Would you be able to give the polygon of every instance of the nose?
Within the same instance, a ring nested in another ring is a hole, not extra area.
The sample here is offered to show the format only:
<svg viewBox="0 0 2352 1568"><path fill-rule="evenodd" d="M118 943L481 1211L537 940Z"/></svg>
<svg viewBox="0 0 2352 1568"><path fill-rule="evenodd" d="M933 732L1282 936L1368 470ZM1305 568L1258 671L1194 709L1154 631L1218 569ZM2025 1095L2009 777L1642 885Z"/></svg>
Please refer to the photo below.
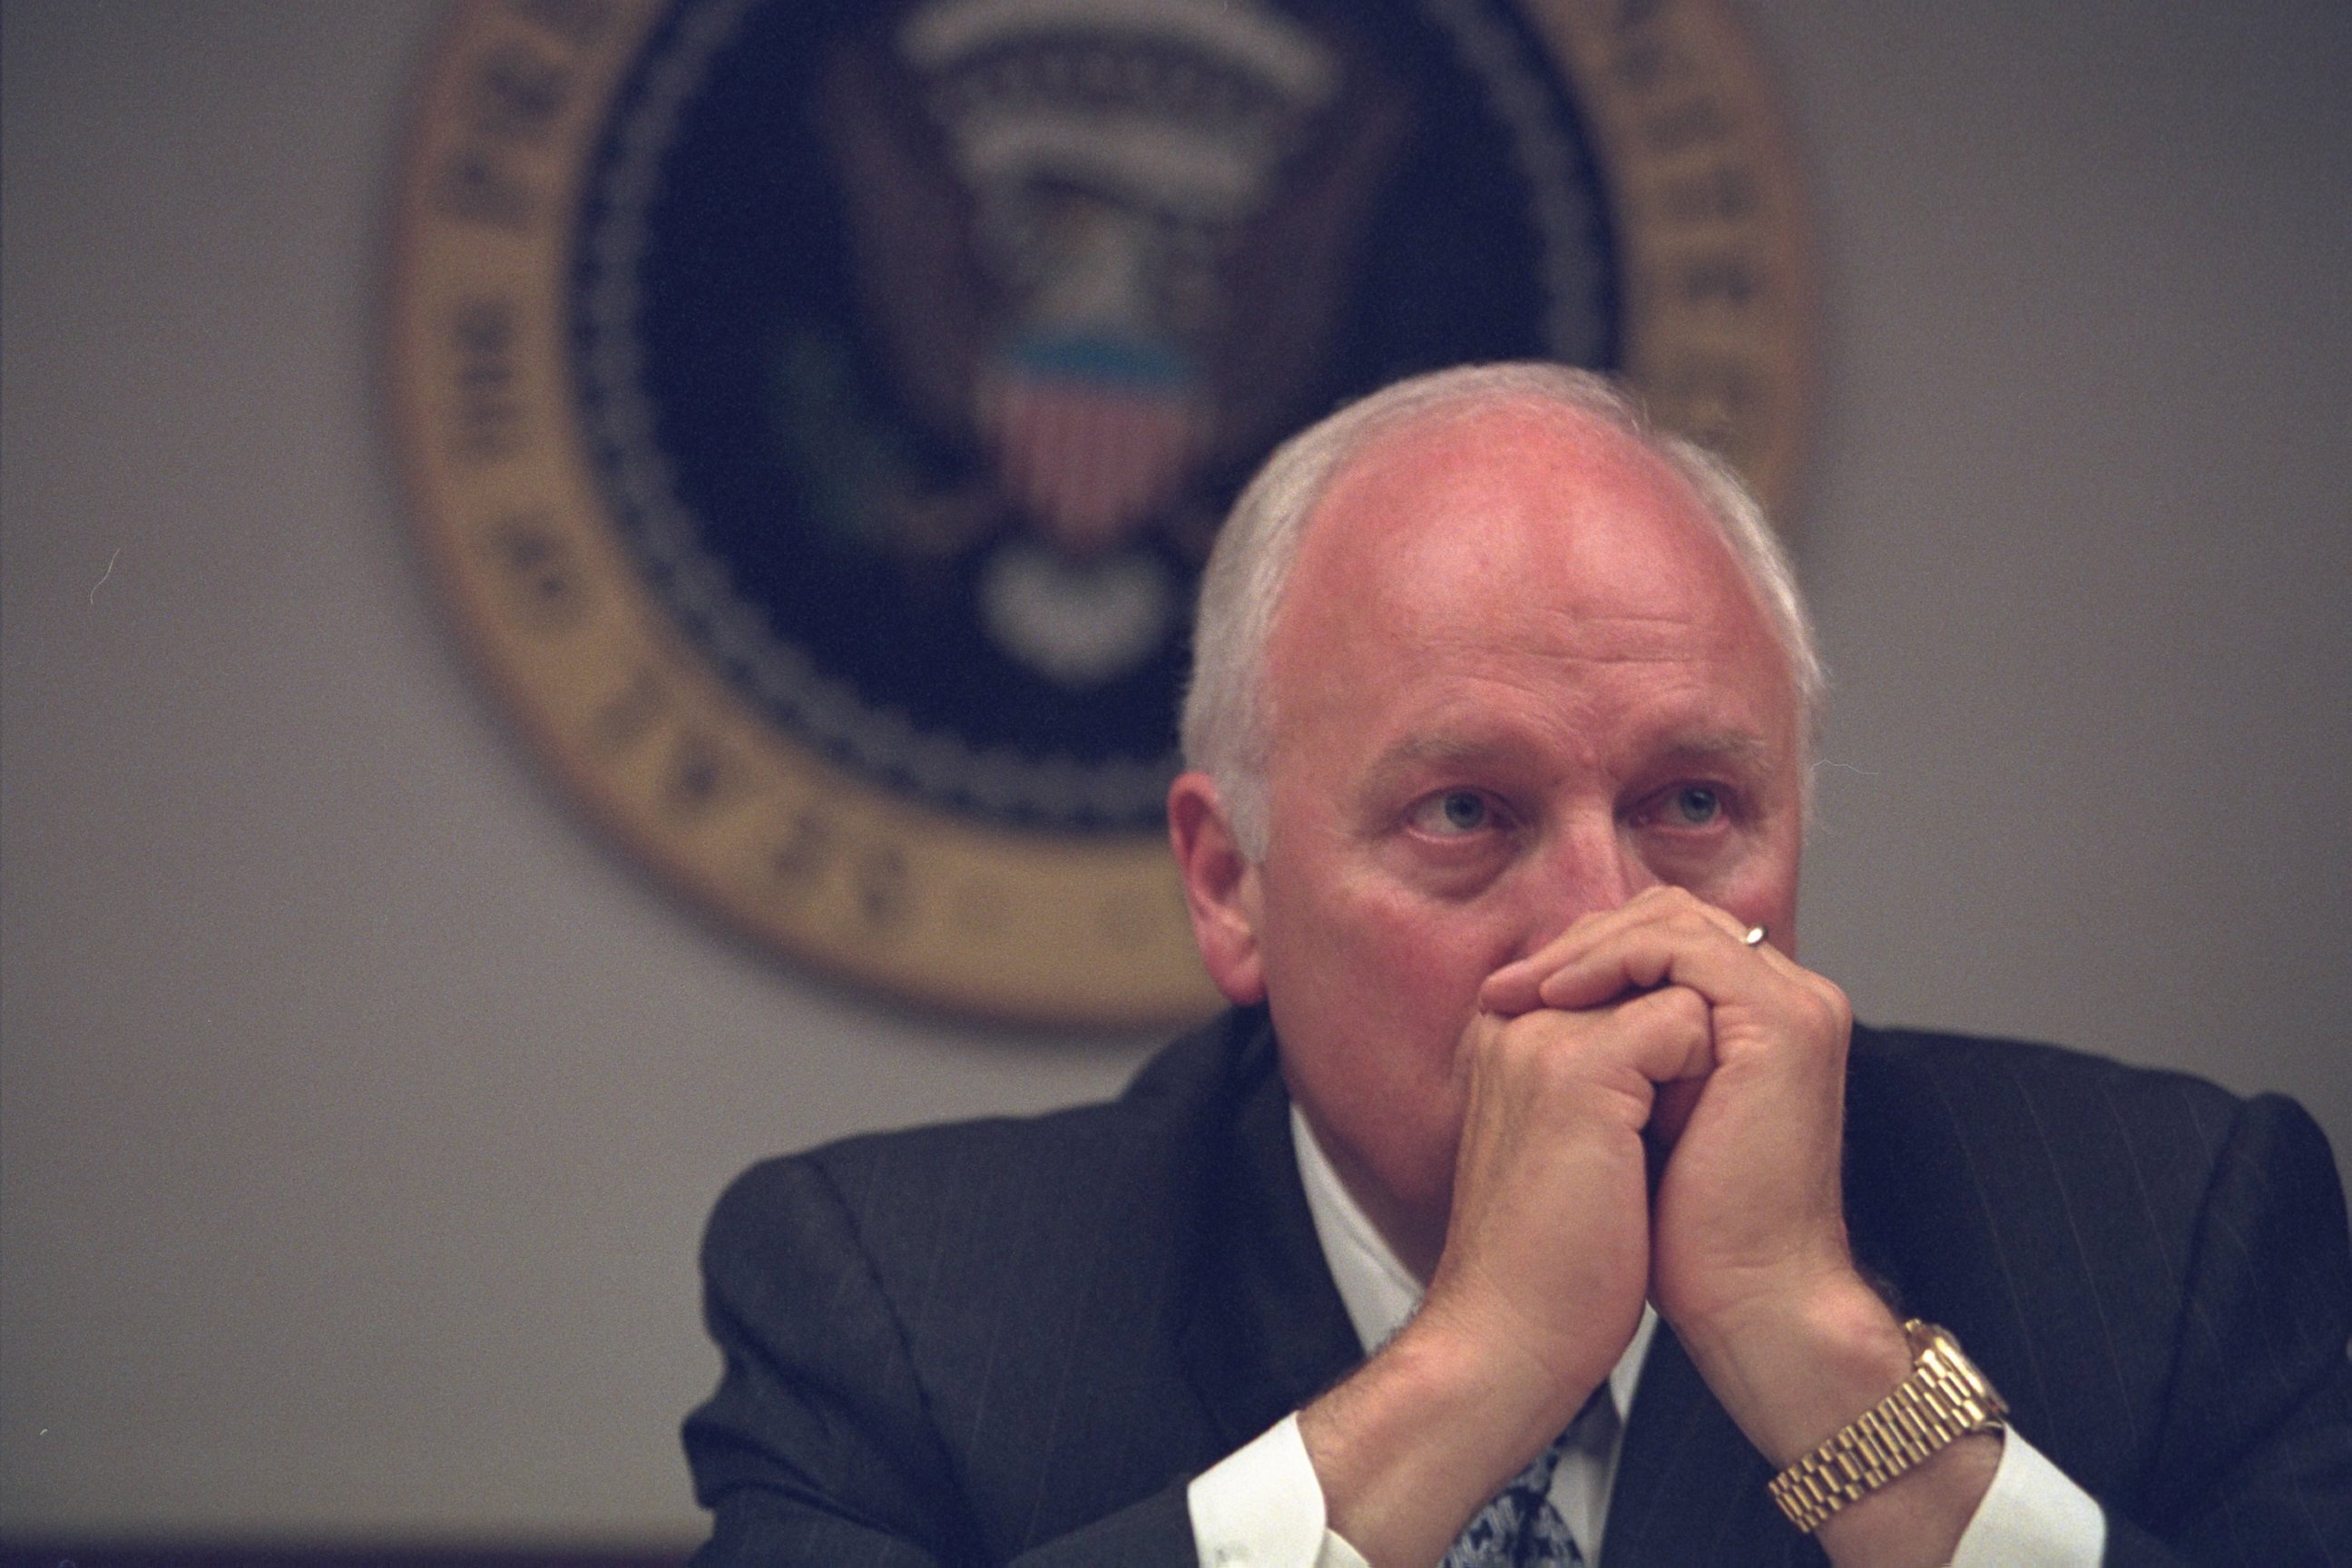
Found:
<svg viewBox="0 0 2352 1568"><path fill-rule="evenodd" d="M1528 868L1526 951L1534 951L1587 914L1613 909L1661 880L1642 858L1630 837L1612 814L1596 812L1561 822L1549 837Z"/></svg>

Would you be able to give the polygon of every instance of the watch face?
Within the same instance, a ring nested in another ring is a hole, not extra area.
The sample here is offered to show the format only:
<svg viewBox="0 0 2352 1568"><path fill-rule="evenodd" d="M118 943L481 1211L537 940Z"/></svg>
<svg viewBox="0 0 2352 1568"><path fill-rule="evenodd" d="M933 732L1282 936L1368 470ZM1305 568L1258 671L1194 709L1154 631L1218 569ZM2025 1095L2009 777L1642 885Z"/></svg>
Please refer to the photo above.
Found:
<svg viewBox="0 0 2352 1568"><path fill-rule="evenodd" d="M1285 434L1398 376L1465 361L1545 357L1624 374L1662 424L1715 445L1773 501L1790 489L1802 426L1811 327L1795 183L1761 76L1720 0L502 0L457 5L419 100L393 277L394 400L419 522L467 640L575 798L667 879L787 954L899 996L965 1013L1086 1026L1162 1022L1211 1007L1161 827L1198 571L1237 487Z"/></svg>

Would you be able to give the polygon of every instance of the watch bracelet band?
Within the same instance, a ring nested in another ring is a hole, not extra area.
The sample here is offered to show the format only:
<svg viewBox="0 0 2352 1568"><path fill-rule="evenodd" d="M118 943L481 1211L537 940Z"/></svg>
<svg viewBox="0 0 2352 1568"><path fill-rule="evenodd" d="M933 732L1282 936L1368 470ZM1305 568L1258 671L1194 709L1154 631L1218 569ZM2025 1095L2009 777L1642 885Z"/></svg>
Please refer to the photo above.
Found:
<svg viewBox="0 0 2352 1568"><path fill-rule="evenodd" d="M1878 1490L1961 1436L2001 1428L2007 1405L1943 1330L1913 1319L1903 1325L1915 1354L1912 1373L1883 1401L1775 1477L1768 1486L1769 1494L1798 1530L1810 1534L1843 1507Z"/></svg>

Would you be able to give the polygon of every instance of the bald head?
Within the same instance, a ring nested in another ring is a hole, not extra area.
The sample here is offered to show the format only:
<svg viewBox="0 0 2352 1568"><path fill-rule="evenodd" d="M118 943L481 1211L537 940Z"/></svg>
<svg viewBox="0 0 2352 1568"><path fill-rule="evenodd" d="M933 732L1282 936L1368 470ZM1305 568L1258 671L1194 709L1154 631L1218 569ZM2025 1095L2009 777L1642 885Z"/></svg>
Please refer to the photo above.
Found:
<svg viewBox="0 0 2352 1568"><path fill-rule="evenodd" d="M1589 438L1571 445L1601 468L1558 460L1547 471L1490 476L1495 482L1543 488L1556 504L1611 465L1652 464L1661 480L1686 490L1691 510L1744 581L1787 670L1804 736L1810 741L1817 718L1823 675L1790 566L1758 503L1726 465L1687 442L1652 431L1637 408L1604 377L1546 363L1461 367L1402 381L1340 410L1279 447L1237 500L1205 571L1195 631L1193 671L1183 710L1182 741L1187 764L1214 778L1244 855L1262 859L1270 830L1266 785L1274 720L1267 653L1305 539L1310 531L1348 531L1352 509L1338 492L1385 450L1423 429L1440 429L1513 409L1580 428Z"/></svg>

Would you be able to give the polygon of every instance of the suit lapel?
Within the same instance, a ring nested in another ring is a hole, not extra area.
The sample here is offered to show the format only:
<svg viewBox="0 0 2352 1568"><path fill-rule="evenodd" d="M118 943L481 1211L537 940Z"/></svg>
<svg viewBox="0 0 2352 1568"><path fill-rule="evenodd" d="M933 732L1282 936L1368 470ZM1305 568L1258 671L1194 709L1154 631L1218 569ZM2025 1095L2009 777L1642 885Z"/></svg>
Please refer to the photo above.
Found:
<svg viewBox="0 0 2352 1568"><path fill-rule="evenodd" d="M1627 1427L1603 1534L1602 1568L1679 1568L1687 1564L1820 1564L1826 1562L1816 1545L1786 1524L1764 1489L1772 1471L1706 1388L1669 1328L1662 1322L1645 1361Z"/></svg>
<svg viewBox="0 0 2352 1568"><path fill-rule="evenodd" d="M1203 1140L1207 1199L1195 1265L1185 1273L1194 1290L1178 1347L1187 1373L1229 1448L1245 1443L1318 1395L1361 1359L1360 1348L1320 1253L1289 1140L1288 1101L1276 1071L1271 1029L1258 1011L1228 1076L1234 1090L1216 1131Z"/></svg>

